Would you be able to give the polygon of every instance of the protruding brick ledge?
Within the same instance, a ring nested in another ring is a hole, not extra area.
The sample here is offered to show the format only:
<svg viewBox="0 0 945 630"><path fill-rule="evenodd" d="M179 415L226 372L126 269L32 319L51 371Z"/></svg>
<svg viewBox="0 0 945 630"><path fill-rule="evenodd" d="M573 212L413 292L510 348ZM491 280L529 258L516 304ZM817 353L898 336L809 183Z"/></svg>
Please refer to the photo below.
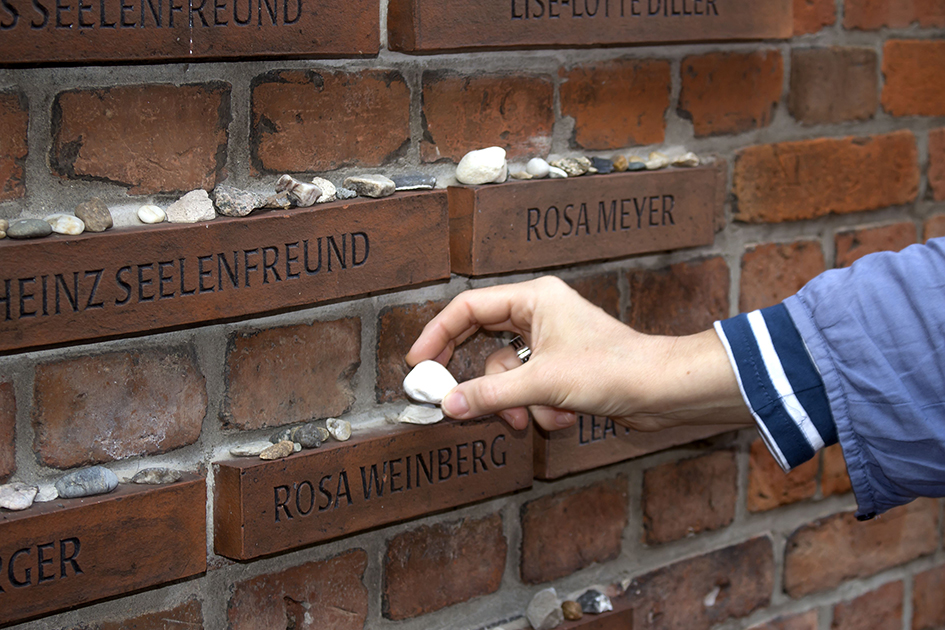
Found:
<svg viewBox="0 0 945 630"><path fill-rule="evenodd" d="M216 464L214 529L216 553L232 558L246 560L342 536L530 487L532 483L532 440L529 430L513 431L500 418L492 418L461 422L445 422L429 427L403 425L379 427L353 437L349 442L333 443L277 461L266 462L255 459L229 460Z"/></svg>
<svg viewBox="0 0 945 630"><path fill-rule="evenodd" d="M714 239L713 223L718 201L717 187L725 185L716 168L704 167L532 181L515 181L498 185L449 188L450 244L453 273L478 276L551 267L651 252L710 244Z"/></svg>
<svg viewBox="0 0 945 630"><path fill-rule="evenodd" d="M188 474L181 482L164 487L123 485L113 493L103 496L38 504L23 512L3 512L0 516L0 555L3 565L0 575L0 625L18 621L199 574L206 570L206 487L204 478Z"/></svg>
<svg viewBox="0 0 945 630"><path fill-rule="evenodd" d="M129 228L72 237L54 236L32 241L0 240L0 352L4 351L140 332L259 314L449 278L447 198L445 191L400 194L383 199L337 202L314 208L269 212L240 219L221 219L197 225L163 224L146 228Z"/></svg>

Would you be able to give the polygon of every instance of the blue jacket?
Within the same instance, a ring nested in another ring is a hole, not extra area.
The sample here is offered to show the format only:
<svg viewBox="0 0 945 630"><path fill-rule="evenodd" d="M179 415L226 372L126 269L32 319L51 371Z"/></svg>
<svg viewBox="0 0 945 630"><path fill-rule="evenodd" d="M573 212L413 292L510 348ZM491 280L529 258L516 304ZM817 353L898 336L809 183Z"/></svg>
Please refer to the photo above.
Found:
<svg viewBox="0 0 945 630"><path fill-rule="evenodd" d="M742 393L773 456L786 471L813 457L820 448L840 441L858 506L857 518L866 519L921 496L945 497L945 237L895 253L877 253L860 259L849 268L826 271L779 305L719 322L715 326L737 374Z"/></svg>

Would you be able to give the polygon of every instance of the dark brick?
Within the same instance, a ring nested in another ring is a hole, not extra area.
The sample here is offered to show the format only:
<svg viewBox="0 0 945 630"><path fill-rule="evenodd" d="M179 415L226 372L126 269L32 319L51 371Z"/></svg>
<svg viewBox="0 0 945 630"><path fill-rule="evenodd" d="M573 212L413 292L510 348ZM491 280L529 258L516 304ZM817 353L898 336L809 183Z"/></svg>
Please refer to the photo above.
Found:
<svg viewBox="0 0 945 630"><path fill-rule="evenodd" d="M792 51L789 109L794 118L806 125L838 123L848 121L867 120L873 117L879 105L879 93L877 69L878 63L876 52L868 48L854 48L832 47L830 48L796 49Z"/></svg>
<svg viewBox="0 0 945 630"><path fill-rule="evenodd" d="M938 0L915 0L908 2L896 0L844 0L844 29L877 30L883 27L903 28L917 22L919 26L924 28L945 26L945 7Z"/></svg>
<svg viewBox="0 0 945 630"><path fill-rule="evenodd" d="M13 385L9 382L0 382L0 484L5 483L16 470L15 451L16 423L16 405Z"/></svg>
<svg viewBox="0 0 945 630"><path fill-rule="evenodd" d="M703 331L712 327L714 321L727 317L729 313L728 293L730 280L728 268L723 258L715 257L701 261L681 263L659 270L637 270L628 272L630 291L630 305L628 310L627 323L632 327L647 334L685 335Z"/></svg>
<svg viewBox="0 0 945 630"><path fill-rule="evenodd" d="M928 630L945 627L945 600L942 596L945 591L945 566L940 566L915 575L913 579L913 588L912 601L913 607L912 630Z"/></svg>
<svg viewBox="0 0 945 630"><path fill-rule="evenodd" d="M739 299L739 311L746 312L769 307L780 302L799 291L806 283L825 270L824 256L819 243L815 241L800 241L788 244L770 243L747 248L742 260Z"/></svg>
<svg viewBox="0 0 945 630"><path fill-rule="evenodd" d="M930 191L932 198L937 201L941 201L945 200L945 128L938 128L930 131L928 138L929 163L928 172L928 176Z"/></svg>
<svg viewBox="0 0 945 630"><path fill-rule="evenodd" d="M25 96L19 93L0 92L0 137L4 138L4 142L0 149L0 202L13 200L25 196L24 174L25 162L28 152L28 134L29 112L28 103Z"/></svg>
<svg viewBox="0 0 945 630"><path fill-rule="evenodd" d="M795 615L783 617L779 617L766 623L751 627L749 630L818 630L819 627L817 610L809 610L809 611Z"/></svg>
<svg viewBox="0 0 945 630"><path fill-rule="evenodd" d="M200 630L204 628L204 622L201 602L194 597L171 609L116 621L104 622L93 626L87 630ZM82 626L82 630L86 627Z"/></svg>
<svg viewBox="0 0 945 630"><path fill-rule="evenodd" d="M591 275L569 280L568 284L583 297L603 310L610 315L619 319L620 315L619 277L617 272Z"/></svg>
<svg viewBox="0 0 945 630"><path fill-rule="evenodd" d="M849 601L836 604L833 610L832 630L901 630L903 624L902 620L903 604L903 585L901 581L889 583Z"/></svg>

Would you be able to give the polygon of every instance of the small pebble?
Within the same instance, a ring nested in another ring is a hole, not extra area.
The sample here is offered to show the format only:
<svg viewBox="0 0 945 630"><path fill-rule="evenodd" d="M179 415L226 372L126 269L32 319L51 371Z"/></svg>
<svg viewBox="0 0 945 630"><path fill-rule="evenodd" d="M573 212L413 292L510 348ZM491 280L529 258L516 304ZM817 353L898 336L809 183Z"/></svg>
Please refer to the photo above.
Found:
<svg viewBox="0 0 945 630"><path fill-rule="evenodd" d="M440 404L447 393L458 385L457 381L443 365L435 361L427 360L419 363L406 376L403 383L404 390L411 399L425 403Z"/></svg>
<svg viewBox="0 0 945 630"><path fill-rule="evenodd" d="M563 622L563 612L559 604L557 595L554 588L548 588L540 591L533 597L527 608L526 617L534 630L551 630Z"/></svg>
<svg viewBox="0 0 945 630"><path fill-rule="evenodd" d="M322 195L317 199L316 203L321 204L330 202L336 200L336 193L337 189L336 186L326 179L318 177L314 177L311 182L322 191Z"/></svg>
<svg viewBox="0 0 945 630"><path fill-rule="evenodd" d="M444 417L442 410L438 405L430 404L408 404L404 410L395 420L396 422L409 424L422 425L434 424L442 420Z"/></svg>
<svg viewBox="0 0 945 630"><path fill-rule="evenodd" d="M92 198L91 200L79 204L75 209L75 216L84 222L87 231L96 233L103 232L113 226L113 218L106 204L99 198Z"/></svg>
<svg viewBox="0 0 945 630"><path fill-rule="evenodd" d="M314 423L309 423L300 427L294 431L292 437L294 442L299 443L304 449L312 449L320 447L325 440L318 426ZM323 429L327 435L327 430Z"/></svg>
<svg viewBox="0 0 945 630"><path fill-rule="evenodd" d="M262 195L223 184L215 186L213 193L214 204L218 213L225 216L234 217L244 217L250 214L253 210L263 207L266 200Z"/></svg>
<svg viewBox="0 0 945 630"><path fill-rule="evenodd" d="M38 492L38 487L20 483L13 483L0 486L0 508L4 508L12 511L19 511L27 509L32 505L35 497Z"/></svg>
<svg viewBox="0 0 945 630"><path fill-rule="evenodd" d="M626 157L623 155L617 155L612 159L612 163L614 171L619 172L623 172L627 171L628 162Z"/></svg>
<svg viewBox="0 0 945 630"><path fill-rule="evenodd" d="M577 177L587 173L591 166L591 161L583 156L576 158L564 158L551 162L551 166L559 168L567 173L568 177Z"/></svg>
<svg viewBox="0 0 945 630"><path fill-rule="evenodd" d="M237 457L258 457L264 450L272 445L270 442L258 442L231 448L229 451L230 455Z"/></svg>
<svg viewBox="0 0 945 630"><path fill-rule="evenodd" d="M549 178L554 179L563 179L568 178L568 174L563 170L552 165L549 169Z"/></svg>
<svg viewBox="0 0 945 630"><path fill-rule="evenodd" d="M0 239L5 238L6 236L6 232L9 226L8 220L4 219L0 219Z"/></svg>
<svg viewBox="0 0 945 630"><path fill-rule="evenodd" d="M361 196L372 198L381 198L389 196L393 194L395 190L395 185L394 181L387 177L382 175L371 174L352 176L345 179L343 183L344 187L353 189Z"/></svg>
<svg viewBox="0 0 945 630"><path fill-rule="evenodd" d="M278 430L270 436L269 440L272 444L276 444L283 441L291 441L293 433L296 428L290 427L286 428L282 428Z"/></svg>
<svg viewBox="0 0 945 630"><path fill-rule="evenodd" d="M591 614L600 614L604 612L608 612L613 610L612 602L608 596L595 589L590 589L577 598L577 601L580 605L583 612Z"/></svg>
<svg viewBox="0 0 945 630"><path fill-rule="evenodd" d="M297 453L301 451L302 450L302 446L300 443L294 442L293 443L293 452Z"/></svg>
<svg viewBox="0 0 945 630"><path fill-rule="evenodd" d="M323 189L315 184L301 182L284 173L276 183L275 190L278 193L285 193L289 201L300 207L310 207L316 203L323 193Z"/></svg>
<svg viewBox="0 0 945 630"><path fill-rule="evenodd" d="M264 202L263 207L269 209L279 209L283 210L291 208L293 206L293 202L289 198L287 193L283 191L269 197Z"/></svg>
<svg viewBox="0 0 945 630"><path fill-rule="evenodd" d="M456 178L459 183L470 185L479 185L491 183L502 183L508 178L508 167L505 150L499 147L490 147L483 149L471 151L463 157L457 167Z"/></svg>
<svg viewBox="0 0 945 630"><path fill-rule="evenodd" d="M333 418L329 418L326 422L327 429L330 434L335 440L343 442L351 438L351 424L346 420Z"/></svg>
<svg viewBox="0 0 945 630"><path fill-rule="evenodd" d="M7 237L14 239L31 239L44 237L52 234L52 227L46 221L39 219L22 219L14 221L7 229L6 232Z"/></svg>
<svg viewBox="0 0 945 630"><path fill-rule="evenodd" d="M295 452L295 446L293 442L285 440L266 448L260 453L259 458L262 460L275 460L287 457Z"/></svg>
<svg viewBox="0 0 945 630"><path fill-rule="evenodd" d="M610 159L604 158L595 157L591 158L591 167L597 170L598 173L603 174L610 174L615 170L613 163Z"/></svg>
<svg viewBox="0 0 945 630"><path fill-rule="evenodd" d="M98 466L78 470L68 474L59 479L55 484L60 496L66 499L106 494L117 488L119 482L117 476L111 470Z"/></svg>
<svg viewBox="0 0 945 630"><path fill-rule="evenodd" d="M663 154L658 152L651 152L648 159L645 164L646 170L658 170L664 168L670 164L669 158Z"/></svg>
<svg viewBox="0 0 945 630"><path fill-rule="evenodd" d="M78 235L85 231L85 225L83 221L77 217L61 213L48 216L44 219L50 226L54 233L68 235Z"/></svg>
<svg viewBox="0 0 945 630"><path fill-rule="evenodd" d="M578 602L571 600L567 600L562 603L562 610L565 620L571 621L580 620L583 616L583 612L581 606Z"/></svg>
<svg viewBox="0 0 945 630"><path fill-rule="evenodd" d="M46 503L55 500L59 497L58 491L54 485L40 485L39 491L34 499L34 503Z"/></svg>
<svg viewBox="0 0 945 630"><path fill-rule="evenodd" d="M526 172L534 178L539 179L544 178L549 176L550 166L548 162L540 157L530 159L526 166Z"/></svg>
<svg viewBox="0 0 945 630"><path fill-rule="evenodd" d="M181 480L181 471L160 467L143 469L132 477L131 483L146 485L159 485L175 483Z"/></svg>
<svg viewBox="0 0 945 630"><path fill-rule="evenodd" d="M336 200L344 200L353 199L358 197L357 191L348 188L342 187L336 187Z"/></svg>
<svg viewBox="0 0 945 630"><path fill-rule="evenodd" d="M510 178L517 180L530 180L535 178L532 175L524 171L517 171L519 172L514 172L510 174Z"/></svg>
<svg viewBox="0 0 945 630"><path fill-rule="evenodd" d="M435 188L437 179L433 176L420 173L409 173L391 177L395 184L395 190L399 191L416 190L431 190Z"/></svg>
<svg viewBox="0 0 945 630"><path fill-rule="evenodd" d="M186 194L168 207L166 213L168 222L188 224L213 220L217 215L213 203L210 199L208 193L202 189L197 189Z"/></svg>
<svg viewBox="0 0 945 630"><path fill-rule="evenodd" d="M140 207L137 211L137 216L142 223L149 224L156 224L164 222L166 219L166 214L164 210L158 206L149 204Z"/></svg>
<svg viewBox="0 0 945 630"><path fill-rule="evenodd" d="M632 172L646 170L646 163L642 161L630 160L628 163L627 171Z"/></svg>
<svg viewBox="0 0 945 630"><path fill-rule="evenodd" d="M700 159L694 152L687 152L673 159L672 164L673 166L682 167L697 167L700 163Z"/></svg>

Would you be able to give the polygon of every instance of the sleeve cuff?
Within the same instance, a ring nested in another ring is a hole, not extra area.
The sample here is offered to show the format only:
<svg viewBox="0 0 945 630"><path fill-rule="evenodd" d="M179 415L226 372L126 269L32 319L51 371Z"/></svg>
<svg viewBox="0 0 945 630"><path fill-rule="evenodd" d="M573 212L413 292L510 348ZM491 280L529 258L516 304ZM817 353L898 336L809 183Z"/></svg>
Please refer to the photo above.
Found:
<svg viewBox="0 0 945 630"><path fill-rule="evenodd" d="M740 390L772 455L786 472L812 458L819 449L837 442L837 433L822 379L784 305L778 305L714 323L715 329L724 346L738 381Z"/></svg>

